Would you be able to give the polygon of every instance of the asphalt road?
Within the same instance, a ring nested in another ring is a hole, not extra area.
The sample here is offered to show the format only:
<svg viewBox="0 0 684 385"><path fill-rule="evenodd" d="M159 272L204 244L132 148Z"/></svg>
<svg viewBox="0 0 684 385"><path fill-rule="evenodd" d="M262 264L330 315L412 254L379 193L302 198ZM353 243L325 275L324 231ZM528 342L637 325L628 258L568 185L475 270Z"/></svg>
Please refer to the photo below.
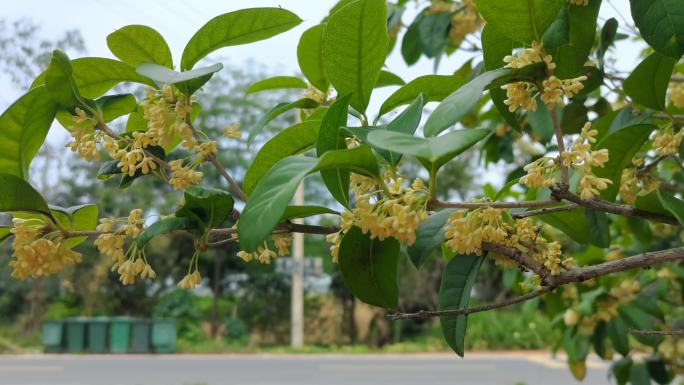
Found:
<svg viewBox="0 0 684 385"><path fill-rule="evenodd" d="M56 355L0 356L0 385L7 385L367 385L520 385L577 385L562 361L552 359L545 353L508 354L469 354L464 361L453 355L350 355L243 355L95 356L62 356ZM607 364L591 361L584 385L609 384L607 377Z"/></svg>

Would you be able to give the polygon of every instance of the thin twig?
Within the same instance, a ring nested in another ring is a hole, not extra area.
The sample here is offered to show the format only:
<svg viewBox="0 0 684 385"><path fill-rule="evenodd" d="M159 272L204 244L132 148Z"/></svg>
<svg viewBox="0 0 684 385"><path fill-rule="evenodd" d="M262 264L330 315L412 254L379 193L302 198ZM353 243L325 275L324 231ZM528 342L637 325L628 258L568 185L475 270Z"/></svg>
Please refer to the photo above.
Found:
<svg viewBox="0 0 684 385"><path fill-rule="evenodd" d="M211 155L208 159L227 182L232 190L237 196L241 200L245 202L247 201L247 196L239 185L230 175L225 168L220 162L215 155Z"/></svg>
<svg viewBox="0 0 684 385"><path fill-rule="evenodd" d="M628 331L633 334L643 335L650 336L684 336L684 329L676 330L659 331L655 330L642 330L629 328Z"/></svg>
<svg viewBox="0 0 684 385"><path fill-rule="evenodd" d="M639 209L629 205L619 204L611 202L595 197L590 200L583 200L578 196L566 190L551 187L552 195L558 199L564 199L577 204L582 207L588 208L603 212L615 214L627 217L637 217L653 221L674 225L680 225L676 218L666 215L651 212Z"/></svg>
<svg viewBox="0 0 684 385"><path fill-rule="evenodd" d="M555 212L572 211L580 206L574 203L570 203L565 205L553 207L549 207L517 213L512 214L512 217L516 219L521 219Z"/></svg>
<svg viewBox="0 0 684 385"><path fill-rule="evenodd" d="M546 199L544 200L523 201L507 202L444 202L436 200L430 201L428 204L428 208L450 208L473 209L486 207L497 208L530 208L543 207L558 204L558 200L552 199Z"/></svg>
<svg viewBox="0 0 684 385"><path fill-rule="evenodd" d="M647 174L662 161L668 157L666 156L659 156L650 163L646 165L637 172L637 178L642 178Z"/></svg>
<svg viewBox="0 0 684 385"><path fill-rule="evenodd" d="M555 107L549 110L551 115L553 125L557 143L559 154L559 162L561 174L561 189L567 189L569 185L569 174L568 167L563 164L563 155L565 152L565 146L564 142L562 129L560 125L560 121Z"/></svg>

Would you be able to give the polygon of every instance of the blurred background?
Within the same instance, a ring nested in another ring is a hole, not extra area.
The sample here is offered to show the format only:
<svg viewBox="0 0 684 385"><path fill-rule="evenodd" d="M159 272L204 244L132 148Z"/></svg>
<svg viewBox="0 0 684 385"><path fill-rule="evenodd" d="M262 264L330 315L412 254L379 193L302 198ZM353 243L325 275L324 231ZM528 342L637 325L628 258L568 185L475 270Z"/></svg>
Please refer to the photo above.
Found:
<svg viewBox="0 0 684 385"><path fill-rule="evenodd" d="M282 257L269 265L245 263L235 256L235 245L203 253L200 260L201 286L194 290L176 289L193 252L191 238L175 235L155 238L148 247L148 256L159 277L124 287L109 269L111 262L98 254L91 241L79 246L83 262L49 279L20 281L9 277L10 244L0 245L0 352L13 353L41 350L40 326L47 321L73 317L124 316L148 319L162 318L175 320L177 331L176 351L197 353L220 352L267 352L290 351L291 260ZM211 55L207 62L223 62L225 68L213 78L199 95L203 108L197 124L212 137L219 138L224 127L238 122L246 128L278 102L297 99L298 94L281 91L244 95L248 86L257 81L275 75L297 75L296 45L301 32L323 19L336 1L230 1L87 1L51 2L34 0L4 4L0 26L1 107L3 111L46 66L53 48L64 49L71 57L90 56L113 57L106 47L106 35L127 24L147 24L163 33L177 59L185 43L199 27L214 16L240 8L282 5L306 20L299 27L264 42L225 49ZM443 341L437 320L397 322L386 321L384 311L361 303L344 287L322 236L306 236L304 346L296 351L325 352L432 352L449 350ZM132 208L144 208L147 216L174 212L180 194L149 178L141 178L123 192L114 181L97 180L98 165L80 160L64 148L68 133L56 125L32 166L32 182L50 203L66 207L84 203L97 203L101 217L125 216ZM537 312L538 302L532 301L520 307L469 316L467 350L526 349L548 348L553 338L549 320ZM442 169L440 199L466 200L501 181L496 176L503 164L491 164L484 169L473 156L463 156ZM405 258L400 266L402 311L436 308L443 260L433 259L419 272ZM266 133L249 148L241 141L219 141L221 161L240 178L261 144L275 132L295 122L293 113L271 122ZM498 301L510 295L514 279L491 264L484 266L476 284L476 303ZM392 54L388 69L407 81L434 71L434 62L424 57L409 69L397 51ZM313 177L306 181L306 201L336 208L336 203L327 199L322 183ZM449 74L474 55L458 51L442 61L435 72ZM627 1L619 0L603 7L601 19L630 15ZM396 88L388 87L375 92L371 112ZM222 186L219 177L206 168L204 185ZM635 63L639 49L623 49L626 56L620 63ZM404 20L412 20L419 8L410 1ZM418 167L408 162L404 165L408 174L418 173ZM117 90L142 94L140 89L121 87Z"/></svg>

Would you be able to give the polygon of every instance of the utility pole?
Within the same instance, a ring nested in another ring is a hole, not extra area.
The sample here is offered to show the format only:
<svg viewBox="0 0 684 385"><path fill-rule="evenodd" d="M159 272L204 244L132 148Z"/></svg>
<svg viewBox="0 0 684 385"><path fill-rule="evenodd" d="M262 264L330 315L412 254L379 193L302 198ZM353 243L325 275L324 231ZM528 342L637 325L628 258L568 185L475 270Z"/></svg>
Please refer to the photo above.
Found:
<svg viewBox="0 0 684 385"><path fill-rule="evenodd" d="M293 236L291 290L291 347L300 349L303 345L304 292L304 235L301 233L294 233ZM294 199L295 205L303 205L304 201L304 182L302 181L297 188ZM303 219L294 219L295 223L303 223Z"/></svg>

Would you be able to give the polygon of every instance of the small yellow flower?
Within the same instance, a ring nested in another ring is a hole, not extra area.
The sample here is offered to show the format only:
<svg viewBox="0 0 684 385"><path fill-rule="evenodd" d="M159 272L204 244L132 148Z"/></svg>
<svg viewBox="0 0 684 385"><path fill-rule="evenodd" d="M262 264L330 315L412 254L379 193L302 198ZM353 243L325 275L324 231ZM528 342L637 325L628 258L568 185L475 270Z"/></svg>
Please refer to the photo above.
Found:
<svg viewBox="0 0 684 385"><path fill-rule="evenodd" d="M240 124L241 123L235 123L235 124L228 126L224 128L224 135L230 138L238 139L241 137Z"/></svg>

